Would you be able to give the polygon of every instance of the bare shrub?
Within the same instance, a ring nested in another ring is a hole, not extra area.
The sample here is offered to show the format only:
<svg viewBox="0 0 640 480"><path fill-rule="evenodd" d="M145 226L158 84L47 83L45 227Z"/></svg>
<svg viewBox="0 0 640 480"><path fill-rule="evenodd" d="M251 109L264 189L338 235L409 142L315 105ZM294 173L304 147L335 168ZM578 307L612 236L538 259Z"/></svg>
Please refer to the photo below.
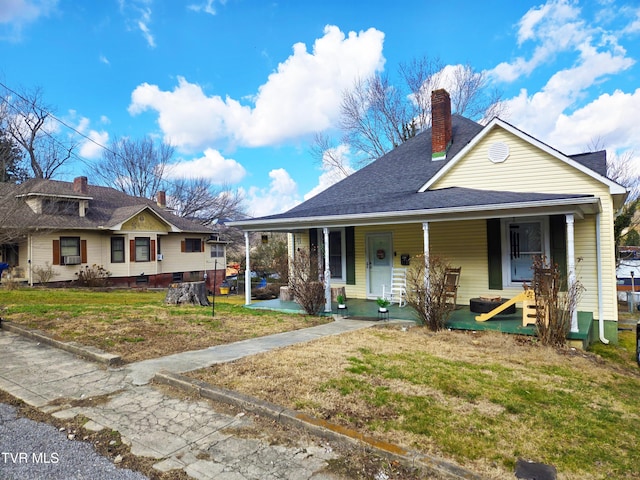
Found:
<svg viewBox="0 0 640 480"><path fill-rule="evenodd" d="M45 284L49 282L58 275L54 270L52 265L48 262L44 262L46 263L42 266L34 266L32 270L35 279L37 283Z"/></svg>
<svg viewBox="0 0 640 480"><path fill-rule="evenodd" d="M12 267L7 270L0 273L2 285L6 290L14 290L20 286L21 282L15 279L17 276L21 276L16 272L16 267Z"/></svg>
<svg viewBox="0 0 640 480"><path fill-rule="evenodd" d="M572 317L584 288L578 280L570 282L563 278L557 264L552 264L543 257L536 257L532 266L534 273L533 283L536 305L536 325L539 338L542 344L547 345L561 347L566 345Z"/></svg>
<svg viewBox="0 0 640 480"><path fill-rule="evenodd" d="M301 249L296 252L291 265L289 277L289 286L294 298L303 308L309 315L317 315L322 311L325 302L323 282L319 280L318 273L321 269L318 257L310 254L308 250Z"/></svg>
<svg viewBox="0 0 640 480"><path fill-rule="evenodd" d="M77 279L76 281L77 285L85 287L106 287L109 283L109 278L112 274L102 266L94 264L91 267L89 266L82 267L79 272L76 273Z"/></svg>
<svg viewBox="0 0 640 480"><path fill-rule="evenodd" d="M451 311L451 306L447 303L445 293L446 281L446 270L452 266L442 258L432 256L416 255L413 259L407 273L407 302L417 313L421 324L433 331L437 331L443 329Z"/></svg>

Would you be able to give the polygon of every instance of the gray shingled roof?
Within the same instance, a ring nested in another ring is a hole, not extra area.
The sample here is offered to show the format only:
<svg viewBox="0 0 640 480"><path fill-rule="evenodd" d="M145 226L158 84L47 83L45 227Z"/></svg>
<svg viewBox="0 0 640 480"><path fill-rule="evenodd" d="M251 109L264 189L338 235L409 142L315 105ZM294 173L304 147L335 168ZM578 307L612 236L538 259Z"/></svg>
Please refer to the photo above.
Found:
<svg viewBox="0 0 640 480"><path fill-rule="evenodd" d="M184 232L209 234L212 230L193 221L176 216L169 211L158 206L154 201L143 198L130 196L110 187L88 185L87 194L79 194L74 191L72 182L41 179L32 179L18 185L0 183L0 196L4 201L0 208L0 219L3 227L14 228L75 229L94 230L100 227L108 228L127 220L143 209L148 208L169 224ZM20 195L35 195L33 194L59 197L86 198L90 202L86 216L55 214L36 214L28 206Z"/></svg>
<svg viewBox="0 0 640 480"><path fill-rule="evenodd" d="M420 188L454 157L477 135L482 131L483 126L458 115L452 115L452 144L447 153L447 160L433 161L431 157L431 129L419 134L370 164L310 199L284 213L253 219L248 221L299 219L307 217L319 217L398 212L433 210L458 207L525 203L575 199L593 197L589 195L563 194L546 194L534 192L538 188L533 184L531 193L477 190L457 187L419 192ZM606 169L604 151L591 154L577 155L571 158L601 174Z"/></svg>

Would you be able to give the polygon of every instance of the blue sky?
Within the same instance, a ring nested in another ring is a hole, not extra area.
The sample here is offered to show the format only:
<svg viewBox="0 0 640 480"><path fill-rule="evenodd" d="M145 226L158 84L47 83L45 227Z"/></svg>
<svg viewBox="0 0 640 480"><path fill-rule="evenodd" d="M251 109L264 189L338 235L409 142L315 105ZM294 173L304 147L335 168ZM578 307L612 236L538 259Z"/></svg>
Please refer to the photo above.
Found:
<svg viewBox="0 0 640 480"><path fill-rule="evenodd" d="M400 63L422 56L440 59L449 68L468 63L489 76L492 86L503 90L506 107L503 119L567 154L579 153L595 142L607 148L610 155L634 155L634 164L640 164L640 8L637 0L546 1L448 0L363 1L153 0L0 0L0 82L13 89L42 87L45 101L72 130L57 124L60 133L76 136L75 130L95 141L78 136L78 158L57 177L65 181L86 172L86 166L99 159L101 147L114 137L150 135L176 145L176 165L171 175L198 175L243 191L249 213L256 216L284 211L335 180L335 174L316 162L309 151L314 132L332 133L337 125L341 93L357 79L382 70L394 76Z"/></svg>

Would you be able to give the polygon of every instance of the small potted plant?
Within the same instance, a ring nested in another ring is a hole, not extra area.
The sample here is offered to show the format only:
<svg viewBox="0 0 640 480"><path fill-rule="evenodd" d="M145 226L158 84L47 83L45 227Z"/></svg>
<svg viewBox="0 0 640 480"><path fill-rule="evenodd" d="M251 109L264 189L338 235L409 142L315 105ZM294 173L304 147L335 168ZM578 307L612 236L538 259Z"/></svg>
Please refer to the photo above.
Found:
<svg viewBox="0 0 640 480"><path fill-rule="evenodd" d="M390 301L384 298L380 297L378 297L376 301L378 305L378 311L381 313L385 313L387 312L387 308L390 304Z"/></svg>
<svg viewBox="0 0 640 480"><path fill-rule="evenodd" d="M338 304L338 309L344 309L346 308L345 299L344 295L340 295L337 295L336 299Z"/></svg>

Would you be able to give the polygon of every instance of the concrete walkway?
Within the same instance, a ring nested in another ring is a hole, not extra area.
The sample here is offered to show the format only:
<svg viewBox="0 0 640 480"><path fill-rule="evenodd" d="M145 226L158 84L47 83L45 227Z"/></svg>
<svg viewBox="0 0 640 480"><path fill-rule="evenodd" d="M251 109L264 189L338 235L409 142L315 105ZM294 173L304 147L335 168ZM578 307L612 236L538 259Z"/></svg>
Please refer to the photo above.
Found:
<svg viewBox="0 0 640 480"><path fill-rule="evenodd" d="M74 347L72 353L6 330L0 330L0 388L31 405L59 418L72 418L80 414L89 419L84 428L96 430L105 428L117 430L135 455L158 459L154 467L160 471L183 470L191 477L202 480L240 480L287 479L340 480L337 476L325 472L329 461L339 456L330 439L344 441L346 433L331 436L330 425L319 426L313 418L233 392L215 390L190 383L181 373L314 339L369 327L379 322L343 319L334 322L315 327L258 338L116 367L83 359ZM287 424L302 427L311 434L298 437L292 447L274 444L254 429L255 435L235 434L241 429L256 427L250 415L240 414L233 416L215 411L204 398L222 401L239 406L245 411L258 413ZM428 467L442 475L433 478L454 478L477 479L475 475L454 465L375 441L377 447L402 459ZM162 383L167 383L201 395L201 401L181 399L165 394L161 388L148 382L155 376ZM110 359L94 351L89 355L107 363ZM0 448L11 443L11 439L0 438ZM362 443L364 437L354 432L353 438ZM24 469L37 467L27 463Z"/></svg>
<svg viewBox="0 0 640 480"><path fill-rule="evenodd" d="M129 375L129 380L135 385L146 385L154 375L162 370L174 373L183 373L207 367L217 363L223 363L239 359L243 357L317 339L322 337L344 333L372 326L379 322L343 319L337 321L309 328L260 337L195 351L190 351L134 363L127 365L126 370Z"/></svg>
<svg viewBox="0 0 640 480"><path fill-rule="evenodd" d="M340 321L318 327L192 352L115 368L106 368L67 352L0 329L0 388L31 405L60 418L70 418L81 414L91 420L84 427L96 430L104 428L117 430L130 446L133 454L159 459L155 467L162 472L180 468L195 479L261 480L266 479L333 479L338 478L324 473L328 460L337 457L334 448L310 436L294 447L271 445L268 439L237 437L233 430L252 426L252 421L248 415L231 416L214 411L206 401L191 401L168 396L152 385L145 385L159 369L183 372L300 342L369 326L371 322ZM10 448L11 439L0 439L4 448ZM24 469L39 468L32 464L24 464ZM63 466L65 459L60 457L59 464ZM103 401L94 403L97 396Z"/></svg>

